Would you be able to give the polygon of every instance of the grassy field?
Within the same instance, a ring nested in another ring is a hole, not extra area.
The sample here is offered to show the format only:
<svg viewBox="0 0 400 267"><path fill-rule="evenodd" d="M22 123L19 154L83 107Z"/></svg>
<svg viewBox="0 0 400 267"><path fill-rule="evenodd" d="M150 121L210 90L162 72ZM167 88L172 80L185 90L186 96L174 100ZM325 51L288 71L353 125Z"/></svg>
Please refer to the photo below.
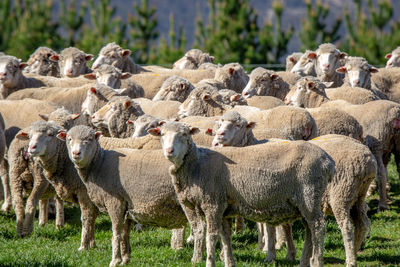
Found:
<svg viewBox="0 0 400 267"><path fill-rule="evenodd" d="M81 252L76 251L80 244L80 213L78 207L66 207L66 226L61 230L57 231L54 225L54 217L46 227L39 227L36 220L33 235L27 238L17 238L15 226L15 214L0 214L0 266L107 266L111 259L111 223L107 216L103 215L96 220L96 236L97 248L89 251ZM378 195L374 195L367 200L370 207L369 214L372 222L370 235L363 249L358 255L359 266L400 266L400 186L398 175L392 162L389 169L391 184L390 196L393 201L390 206L390 210L382 213L377 213L377 203ZM175 252L169 248L170 231L162 229L148 228L140 233L132 232L131 237L132 252L130 266L190 266L192 247L188 246L181 250ZM257 234L254 228L254 223L248 222L248 228L242 233L233 235L233 246L235 259L238 266L267 266L264 262L265 255L256 249L257 245ZM342 266L345 262L345 255L340 232L333 217L327 217L327 233L325 241L324 263L328 266ZM304 231L301 223L297 222L294 226L294 235L297 248L297 262L285 262L286 249L277 252L277 261L270 266L298 265L302 247ZM223 266L223 262L218 261L216 266Z"/></svg>

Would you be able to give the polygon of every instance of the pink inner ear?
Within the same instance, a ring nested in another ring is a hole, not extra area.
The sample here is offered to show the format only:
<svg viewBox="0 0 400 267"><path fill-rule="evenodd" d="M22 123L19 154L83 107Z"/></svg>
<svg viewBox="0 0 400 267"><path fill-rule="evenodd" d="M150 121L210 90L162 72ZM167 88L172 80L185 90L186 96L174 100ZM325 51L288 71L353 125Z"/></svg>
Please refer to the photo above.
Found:
<svg viewBox="0 0 400 267"><path fill-rule="evenodd" d="M317 58L317 54L315 53L309 53L308 58L312 59L316 59Z"/></svg>
<svg viewBox="0 0 400 267"><path fill-rule="evenodd" d="M234 71L234 69L233 68L229 68L229 72L231 75Z"/></svg>
<svg viewBox="0 0 400 267"><path fill-rule="evenodd" d="M50 58L55 61L59 61L59 56L57 55L52 55Z"/></svg>
<svg viewBox="0 0 400 267"><path fill-rule="evenodd" d="M295 60L293 57L292 57L289 57L289 61L293 62L294 64Z"/></svg>
<svg viewBox="0 0 400 267"><path fill-rule="evenodd" d="M387 59L390 59L392 56L392 54L388 54L384 57Z"/></svg>
<svg viewBox="0 0 400 267"><path fill-rule="evenodd" d="M133 124L133 121L129 120L126 122L131 125Z"/></svg>
<svg viewBox="0 0 400 267"><path fill-rule="evenodd" d="M89 89L91 90L90 91L94 94L98 93L97 92L95 88L93 87Z"/></svg>
<svg viewBox="0 0 400 267"><path fill-rule="evenodd" d="M400 128L400 119L394 119L392 123L393 127L393 128L397 129Z"/></svg>
<svg viewBox="0 0 400 267"><path fill-rule="evenodd" d="M208 128L207 131L208 134L212 134L212 129Z"/></svg>

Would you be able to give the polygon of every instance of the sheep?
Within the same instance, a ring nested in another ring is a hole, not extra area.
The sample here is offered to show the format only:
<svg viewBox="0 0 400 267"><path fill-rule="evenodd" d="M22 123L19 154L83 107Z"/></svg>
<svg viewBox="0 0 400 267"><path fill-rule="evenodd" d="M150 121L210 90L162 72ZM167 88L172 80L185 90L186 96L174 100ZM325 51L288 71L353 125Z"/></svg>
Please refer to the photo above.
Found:
<svg viewBox="0 0 400 267"><path fill-rule="evenodd" d="M338 68L343 64L342 60L347 56L347 54L338 50L333 44L325 43L320 45L316 51L317 55L316 70L317 76L321 81L326 82L333 82L332 87L340 87L343 83L343 75L334 71Z"/></svg>
<svg viewBox="0 0 400 267"><path fill-rule="evenodd" d="M30 57L27 62L28 66L24 70L23 72L36 74L45 76L49 76L60 77L60 71L58 63L59 59L59 55L51 49L47 47L38 47L35 51Z"/></svg>
<svg viewBox="0 0 400 267"><path fill-rule="evenodd" d="M159 121L160 123L160 119L150 115L145 114L140 116L134 121L128 121L128 123L132 123L134 127L134 132L132 136L133 137L139 137L147 135L147 130L151 128L157 128Z"/></svg>
<svg viewBox="0 0 400 267"><path fill-rule="evenodd" d="M220 64L215 64L209 62L203 63L197 68L201 70L204 69L211 69L215 70L220 67L222 67L222 65Z"/></svg>
<svg viewBox="0 0 400 267"><path fill-rule="evenodd" d="M108 64L120 69L123 72L128 72L134 74L140 73L146 70L134 63L134 62L130 56L132 51L128 49L124 49L120 46L114 42L111 43L109 43L100 50L99 55L93 64L92 68L95 69L99 68L102 64Z"/></svg>
<svg viewBox="0 0 400 267"><path fill-rule="evenodd" d="M171 100L182 102L186 99L189 94L194 88L194 87L188 80L178 76L174 75L165 80L161 86L160 90L157 93L153 98L152 101Z"/></svg>
<svg viewBox="0 0 400 267"><path fill-rule="evenodd" d="M276 73L283 81L287 83L291 86L295 84L297 81L297 80L301 78L301 76L295 73L293 73L285 71L277 71Z"/></svg>
<svg viewBox="0 0 400 267"><path fill-rule="evenodd" d="M151 115L158 118L167 119L175 119L178 115L179 108L182 103L177 101L170 100L164 101L156 101L154 102L148 99L144 98L135 98L134 102L139 104L145 114Z"/></svg>
<svg viewBox="0 0 400 267"><path fill-rule="evenodd" d="M76 77L82 74L90 73L92 71L87 66L87 62L93 60L93 54L88 54L74 47L69 47L64 49L60 52L59 59L59 63L60 73L61 77L67 77L71 78Z"/></svg>
<svg viewBox="0 0 400 267"><path fill-rule="evenodd" d="M197 69L201 64L206 63L212 63L214 59L214 57L209 55L208 53L205 53L198 49L191 49L185 53L184 57L181 58L174 63L172 69Z"/></svg>
<svg viewBox="0 0 400 267"><path fill-rule="evenodd" d="M130 120L136 120L140 116L144 114L141 108L138 104L134 102L128 97L124 96L114 98L92 115L92 124L97 128L103 131L103 133L108 134L112 137L119 137L124 138L129 137L133 135L133 129L127 121Z"/></svg>
<svg viewBox="0 0 400 267"><path fill-rule="evenodd" d="M11 142L8 152L9 173L13 205L16 214L17 226L17 235L22 236L29 235L33 229L33 220L37 203L40 201L40 207L44 207L39 212L39 225L45 225L47 222L47 204L49 198L55 196L55 192L53 187L49 185L49 183L42 174L42 169L37 161L36 163L27 153L29 141L16 138ZM72 114L64 108L59 108L48 115L40 114L41 118L47 121L53 121L64 128L68 129L72 127L74 120L79 117L79 114ZM63 227L64 221L63 205L62 200L56 197L57 206L56 223L57 228ZM23 193L29 191L29 196L24 206ZM21 135L24 132L29 132L29 126L19 132L17 136Z"/></svg>
<svg viewBox="0 0 400 267"><path fill-rule="evenodd" d="M278 106L282 106L285 105L283 101L275 97L271 96L256 96L258 95L251 97L246 99L247 105L249 106L256 107L262 110L265 110L273 108Z"/></svg>
<svg viewBox="0 0 400 267"><path fill-rule="evenodd" d="M222 90L218 90L218 92L221 96L221 99L224 104L232 106L232 107L238 105L247 105L247 101L243 98L241 94L239 94L233 90L227 89L220 89Z"/></svg>
<svg viewBox="0 0 400 267"><path fill-rule="evenodd" d="M164 156L173 164L169 170L176 194L193 229L195 242L203 239L203 216L205 216L207 227L207 261L206 266L215 266L215 245L219 233L222 241L225 266L234 266L234 260L232 254L230 240L230 225L226 218L237 215L258 221L265 221L274 225L284 222L290 222L303 216L306 228L306 241L300 265L322 266L323 243L325 231L325 223L320 208L323 192L334 173L334 162L325 152L316 146L300 141L291 142L287 141L274 142L243 148L227 148L211 150L203 148L197 148L192 140L191 135L197 132L199 128L189 127L177 122L166 122L159 128L148 130L151 134L161 136L160 140ZM197 254L191 259L194 263L202 259L200 254Z"/></svg>
<svg viewBox="0 0 400 267"><path fill-rule="evenodd" d="M385 58L389 60L386 63L386 68L400 67L400 47L398 47L390 53L385 55Z"/></svg>
<svg viewBox="0 0 400 267"><path fill-rule="evenodd" d="M378 72L377 73L373 73L371 79L376 88L378 88L386 95L388 99L395 102L400 103L400 80L399 78L400 68L396 67L392 67L394 68L380 68Z"/></svg>
<svg viewBox="0 0 400 267"><path fill-rule="evenodd" d="M118 148L142 149L146 150L150 150L161 149L161 146L158 138L157 138L149 134L144 136L133 138L116 138L110 137L100 136L98 141L101 147L106 150L110 150Z"/></svg>
<svg viewBox="0 0 400 267"><path fill-rule="evenodd" d="M304 54L302 54L302 55L297 62L289 72L296 73L301 76L317 76L316 70L317 58L317 53L313 51L309 50L306 50Z"/></svg>
<svg viewBox="0 0 400 267"><path fill-rule="evenodd" d="M245 87L249 80L248 76L245 72L242 66L238 63L228 63L230 64L226 64L222 67L216 70L214 79L222 84L224 89L225 88L230 89L235 91L240 94Z"/></svg>
<svg viewBox="0 0 400 267"><path fill-rule="evenodd" d="M285 98L285 103L293 105L300 107L318 107L325 103L330 101L330 98L328 98L328 93L333 99L337 98L346 99L346 100L350 99L352 103L366 103L375 100L380 99L370 91L365 89L348 87L344 86L337 88L326 90L326 83L320 81L317 77L307 76L300 79L287 95Z"/></svg>
<svg viewBox="0 0 400 267"><path fill-rule="evenodd" d="M371 82L371 73L377 73L378 69L370 65L364 58L360 57L347 57L344 65L336 70L336 72L341 73L345 75L344 81L344 85L347 85L353 87L359 87L367 89L373 91L381 99L387 99L387 96L378 88L373 84Z"/></svg>
<svg viewBox="0 0 400 267"><path fill-rule="evenodd" d="M28 154L36 160L44 170L43 173L45 177L54 188L57 194L61 199L75 203L79 203L81 211L82 232L81 239L81 245L78 250L84 250L95 247L94 232L94 226L95 220L98 214L98 210L89 198L86 188L79 176L68 156L67 148L65 147L65 143L57 138L57 134L62 128L54 122L50 121L39 121L32 124L28 133L22 131L17 137L21 139L29 139Z"/></svg>
<svg viewBox="0 0 400 267"><path fill-rule="evenodd" d="M109 266L114 266L120 263L125 264L130 260L129 237L131 218L144 225L148 224L173 229L177 229L187 224L187 220L177 199L171 180L168 175L169 162L163 157L161 150L154 150L150 151L125 149L103 150L98 142L99 134L88 127L80 125L72 128L66 134L61 132L58 136L66 141L70 158L87 188L90 197L101 210L107 212L111 218L113 235L112 242L112 260ZM195 245L195 251L202 251L201 246ZM201 244L200 240L197 244Z"/></svg>
<svg viewBox="0 0 400 267"><path fill-rule="evenodd" d="M298 52L294 52L286 57L286 71L289 72L290 72L293 67L299 60L303 54L304 53Z"/></svg>
<svg viewBox="0 0 400 267"><path fill-rule="evenodd" d="M289 91L289 84L282 80L275 72L259 67L251 72L249 81L244 89L243 88L242 95L245 97L251 97L255 95L260 95L273 96L283 100Z"/></svg>

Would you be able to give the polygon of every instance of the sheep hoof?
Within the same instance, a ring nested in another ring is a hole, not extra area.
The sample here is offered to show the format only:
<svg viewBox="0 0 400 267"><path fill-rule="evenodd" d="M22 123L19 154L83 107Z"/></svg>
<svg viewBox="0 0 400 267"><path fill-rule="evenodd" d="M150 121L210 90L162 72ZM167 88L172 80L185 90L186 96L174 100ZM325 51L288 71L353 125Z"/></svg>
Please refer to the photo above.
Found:
<svg viewBox="0 0 400 267"><path fill-rule="evenodd" d="M109 265L110 267L114 267L120 264L121 263L121 259L115 259L111 261Z"/></svg>
<svg viewBox="0 0 400 267"><path fill-rule="evenodd" d="M9 212L11 208L11 204L6 202L4 203L3 204L1 210L7 213Z"/></svg>
<svg viewBox="0 0 400 267"><path fill-rule="evenodd" d="M134 228L135 233L136 232L140 232L144 230L144 226L141 224L136 224Z"/></svg>
<svg viewBox="0 0 400 267"><path fill-rule="evenodd" d="M193 244L194 243L194 239L193 235L190 235L187 239L187 241L186 239L187 244Z"/></svg>
<svg viewBox="0 0 400 267"><path fill-rule="evenodd" d="M130 261L130 257L123 257L121 264L122 265L128 264Z"/></svg>
<svg viewBox="0 0 400 267"><path fill-rule="evenodd" d="M61 225L56 225L56 228L57 230L61 230L64 226L64 224L59 224Z"/></svg>
<svg viewBox="0 0 400 267"><path fill-rule="evenodd" d="M87 250L87 248L83 246L80 246L78 249L78 251L83 251Z"/></svg>
<svg viewBox="0 0 400 267"><path fill-rule="evenodd" d="M277 242L275 246L275 249L278 250L279 250L283 248L284 242Z"/></svg>
<svg viewBox="0 0 400 267"><path fill-rule="evenodd" d="M273 255L269 254L264 261L264 262L269 263L273 263L271 262L275 261L276 255Z"/></svg>

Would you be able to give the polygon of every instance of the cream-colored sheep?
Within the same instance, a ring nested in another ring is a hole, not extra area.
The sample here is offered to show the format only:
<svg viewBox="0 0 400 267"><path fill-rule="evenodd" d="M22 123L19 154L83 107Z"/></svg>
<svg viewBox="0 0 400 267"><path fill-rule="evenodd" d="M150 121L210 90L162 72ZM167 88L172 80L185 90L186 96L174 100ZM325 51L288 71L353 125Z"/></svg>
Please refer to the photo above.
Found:
<svg viewBox="0 0 400 267"><path fill-rule="evenodd" d="M30 57L27 62L28 65L23 71L27 73L31 73L39 75L48 76L60 77L60 71L58 63L59 59L59 55L51 49L47 47L38 47L35 51Z"/></svg>

